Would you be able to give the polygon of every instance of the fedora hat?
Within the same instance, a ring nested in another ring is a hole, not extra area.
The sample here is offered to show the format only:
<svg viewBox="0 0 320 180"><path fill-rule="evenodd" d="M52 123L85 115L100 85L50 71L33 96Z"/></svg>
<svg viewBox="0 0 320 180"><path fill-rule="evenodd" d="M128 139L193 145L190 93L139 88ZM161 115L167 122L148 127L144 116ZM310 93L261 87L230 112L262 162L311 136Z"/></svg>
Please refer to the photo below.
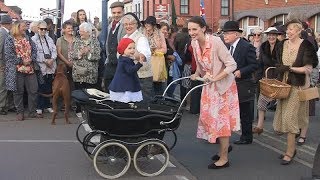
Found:
<svg viewBox="0 0 320 180"><path fill-rule="evenodd" d="M12 18L8 15L1 15L0 18L0 24L11 24L12 22Z"/></svg>
<svg viewBox="0 0 320 180"><path fill-rule="evenodd" d="M160 28L160 24L158 24L156 18L153 16L148 16L146 19L146 20L140 22L144 25L142 26L145 26L145 24L149 24L153 26L156 26L159 30Z"/></svg>
<svg viewBox="0 0 320 180"><path fill-rule="evenodd" d="M235 21L227 21L224 25L222 31L226 32L229 31L233 31L242 32L244 31L239 28L239 23Z"/></svg>

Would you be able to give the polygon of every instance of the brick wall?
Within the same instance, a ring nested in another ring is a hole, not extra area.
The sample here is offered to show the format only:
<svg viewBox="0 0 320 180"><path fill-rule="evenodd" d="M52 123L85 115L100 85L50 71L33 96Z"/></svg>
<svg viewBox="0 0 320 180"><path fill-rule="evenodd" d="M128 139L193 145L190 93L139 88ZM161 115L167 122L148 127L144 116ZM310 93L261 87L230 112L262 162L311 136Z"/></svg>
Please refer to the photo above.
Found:
<svg viewBox="0 0 320 180"><path fill-rule="evenodd" d="M287 4L285 1L286 0L268 0L269 4L265 4L265 0L234 0L234 3L235 11L247 10L260 9L269 8L288 7L306 5L313 5L320 4L320 1L318 0L287 0Z"/></svg>

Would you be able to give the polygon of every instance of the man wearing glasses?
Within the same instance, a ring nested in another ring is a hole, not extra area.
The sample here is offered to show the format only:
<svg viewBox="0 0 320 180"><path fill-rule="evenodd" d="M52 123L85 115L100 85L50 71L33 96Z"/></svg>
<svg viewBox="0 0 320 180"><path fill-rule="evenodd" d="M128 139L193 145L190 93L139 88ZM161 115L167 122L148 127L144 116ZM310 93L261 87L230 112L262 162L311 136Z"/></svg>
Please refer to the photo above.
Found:
<svg viewBox="0 0 320 180"><path fill-rule="evenodd" d="M119 1L112 3L110 6L112 16L112 20L108 27L108 35L105 46L106 48L106 56L105 67L101 87L102 85L102 89L108 92L108 87L112 80L114 76L116 70L117 64L117 49L118 43L122 37L126 34L122 23L122 18L124 15L124 3L122 2L117 2Z"/></svg>
<svg viewBox="0 0 320 180"><path fill-rule="evenodd" d="M252 75L258 68L258 64L256 59L256 55L255 48L248 42L241 37L242 30L240 30L238 22L234 21L229 21L224 24L223 30L224 38L225 43L230 46L229 50L231 54L235 60L237 64L237 68L234 74L237 83L239 100L240 106L240 113L242 133L240 140L235 141L234 144L251 144L253 139L252 130L252 122L254 117L254 113L255 85L252 79Z"/></svg>

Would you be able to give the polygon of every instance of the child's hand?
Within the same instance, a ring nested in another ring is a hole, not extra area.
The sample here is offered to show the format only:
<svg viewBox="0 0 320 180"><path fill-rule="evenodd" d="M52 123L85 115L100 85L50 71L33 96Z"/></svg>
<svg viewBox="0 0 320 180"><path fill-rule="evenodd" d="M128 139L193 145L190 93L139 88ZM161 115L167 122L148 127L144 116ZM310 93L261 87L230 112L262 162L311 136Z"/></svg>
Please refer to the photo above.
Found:
<svg viewBox="0 0 320 180"><path fill-rule="evenodd" d="M144 55L140 53L139 54L139 62L141 63L146 61L146 59Z"/></svg>

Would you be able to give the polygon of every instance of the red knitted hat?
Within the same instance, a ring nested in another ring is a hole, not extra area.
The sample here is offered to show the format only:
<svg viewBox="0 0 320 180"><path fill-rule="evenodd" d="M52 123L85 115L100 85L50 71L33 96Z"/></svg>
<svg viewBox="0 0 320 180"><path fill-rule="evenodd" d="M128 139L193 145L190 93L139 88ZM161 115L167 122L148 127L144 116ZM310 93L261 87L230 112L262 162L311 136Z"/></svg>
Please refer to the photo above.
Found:
<svg viewBox="0 0 320 180"><path fill-rule="evenodd" d="M128 47L129 43L130 44L135 42L131 39L129 38L123 38L119 41L117 49L118 53L122 55L127 47Z"/></svg>

